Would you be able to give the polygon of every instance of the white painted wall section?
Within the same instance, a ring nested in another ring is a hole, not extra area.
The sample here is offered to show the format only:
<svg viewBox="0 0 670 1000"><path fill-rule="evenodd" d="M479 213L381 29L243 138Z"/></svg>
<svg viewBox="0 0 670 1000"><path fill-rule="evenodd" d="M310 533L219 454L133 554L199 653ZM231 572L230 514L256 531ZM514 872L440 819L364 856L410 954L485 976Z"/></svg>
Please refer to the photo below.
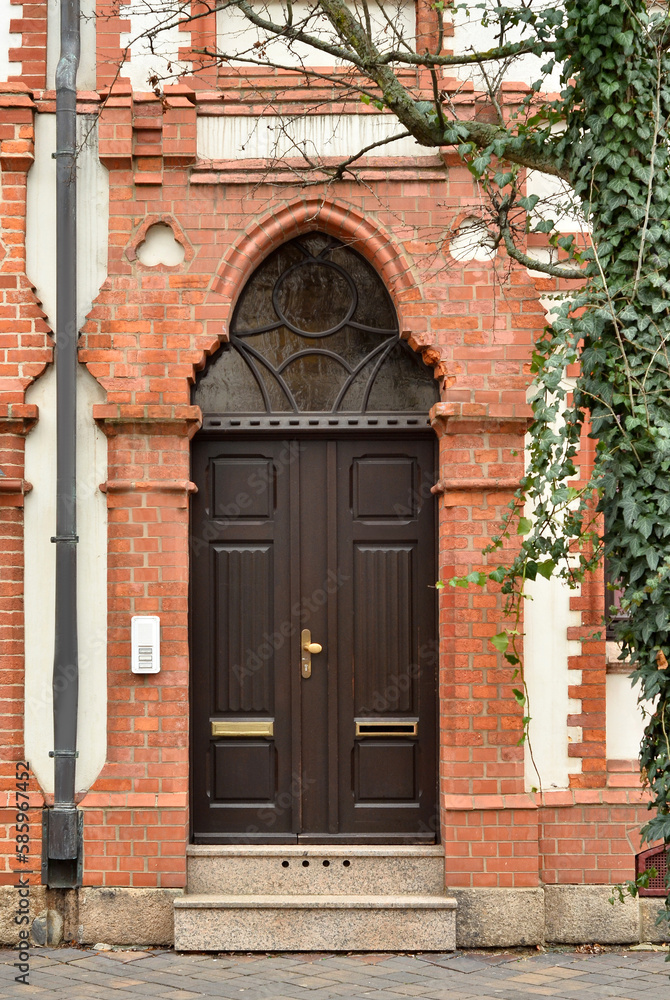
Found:
<svg viewBox="0 0 670 1000"><path fill-rule="evenodd" d="M119 36L122 51L127 48L129 55L121 68L120 75L130 80L135 91L149 91L154 89L150 79L154 74L161 80L166 77L168 83L176 82L172 78L190 70L192 64L179 60L179 49L190 45L190 33L179 29L178 21L190 12L189 5L173 0L133 0L123 8L122 16L130 20L130 31ZM145 34L155 28L161 28L152 40Z"/></svg>
<svg viewBox="0 0 670 1000"><path fill-rule="evenodd" d="M376 141L401 133L404 129L393 116L378 114L354 114L350 115L312 115L295 118L284 118L277 116L200 116L197 122L197 148L199 158L218 160L300 156L304 153L311 157L350 156ZM368 156L419 156L436 157L436 150L422 146L412 138L404 138L369 151Z"/></svg>
<svg viewBox="0 0 670 1000"><path fill-rule="evenodd" d="M540 199L531 218L533 224L540 218L544 220L552 219L555 223L555 227L559 232L580 233L586 237L590 230L580 205L569 185L561 179L535 171L529 171L527 175L526 190L528 195L536 194ZM532 247L528 254L533 255Z"/></svg>
<svg viewBox="0 0 670 1000"><path fill-rule="evenodd" d="M91 91L96 89L96 0L80 0L81 19L80 24L81 45L80 58L77 76L77 89ZM60 0L47 0L47 64L46 73L47 89L55 89L55 69L60 56Z"/></svg>
<svg viewBox="0 0 670 1000"><path fill-rule="evenodd" d="M10 5L9 0L4 0L0 5L0 82L5 82L10 75L15 76L20 75L22 71L21 63L9 62L9 55L10 49L20 49L22 44L22 34L10 32L10 21L22 18L22 6Z"/></svg>
<svg viewBox="0 0 670 1000"><path fill-rule="evenodd" d="M53 660L55 550L50 538L55 532L55 371L52 367L28 390L27 401L39 405L40 420L26 440L26 478L34 485L25 502L26 715L25 726L26 751L43 790L53 790L53 761L47 756L53 745L51 680ZM107 521L106 500L97 487L106 480L106 439L92 420L91 405L104 400L104 392L82 365L78 372L78 490L79 578L78 591L80 670L80 705L78 731L77 791L84 791L93 783L104 763L106 752L106 713ZM109 203L108 174L97 158L95 121L82 115L78 122L78 136L82 146L78 159L78 322L80 327L106 275ZM55 321L55 162L50 155L55 148L55 115L36 115L35 162L28 176L27 223L27 270L53 328Z"/></svg>
<svg viewBox="0 0 670 1000"><path fill-rule="evenodd" d="M545 580L541 578L526 585L528 593L534 598L524 603L524 650L525 676L529 694L530 742L537 772L530 757L530 748L526 745L525 758L526 789L541 787L545 790L568 788L570 774L580 772L581 759L568 757L568 744L581 741L581 729L567 727L568 715L581 712L581 702L568 698L568 686L581 683L581 671L568 670L568 657L580 653L580 643L567 639L567 627L580 624L580 615L569 608L570 595L575 594L559 579Z"/></svg>
<svg viewBox="0 0 670 1000"><path fill-rule="evenodd" d="M94 116L80 116L77 121L78 155L78 238L77 247L78 325L82 326L107 272L109 207L109 187L108 170L99 162L97 150L97 128ZM56 197L56 166L51 154L56 149L56 119L54 114L38 114L35 121L35 161L28 175L27 206L27 274L34 283L51 327L55 327L55 294L56 272L55 251Z"/></svg>
<svg viewBox="0 0 670 1000"><path fill-rule="evenodd" d="M156 266L160 264L167 266L176 266L183 262L185 254L185 248L175 239L171 226L162 224L156 224L149 227L146 233L144 241L137 247L137 255L140 262L146 266Z"/></svg>
<svg viewBox="0 0 670 1000"><path fill-rule="evenodd" d="M107 500L97 487L106 480L107 455L106 438L91 419L92 404L104 401L105 392L82 365L77 378L78 555L79 673L78 757L75 786L79 793L91 787L105 762L107 698L106 658L107 634ZM53 792L53 761L47 754L53 749L52 684L54 641L55 546L50 542L56 523L55 459L56 445L55 398L55 370L52 366L27 392L27 402L39 405L39 421L26 440L25 475L34 488L25 498L25 615L26 696L25 735L26 754L43 791Z"/></svg>
<svg viewBox="0 0 670 1000"><path fill-rule="evenodd" d="M217 42L219 51L233 57L247 56L262 65L267 62L287 67L302 65L323 67L344 63L329 53L318 50L304 43L287 43L268 32L251 24L241 11L232 6L224 10L217 11ZM413 0L370 0L368 7L373 37L381 52L403 47L403 42L413 50L415 41L416 21ZM293 4L293 24L303 23L306 32L334 45L341 45L326 16L315 9L315 5L305 0L297 0ZM286 23L286 4L278 0L269 0L265 4L254 4L254 10L266 20L282 25ZM349 4L360 18L364 18L362 6L355 0ZM232 64L243 64L244 58L231 58Z"/></svg>
<svg viewBox="0 0 670 1000"><path fill-rule="evenodd" d="M629 678L626 674L613 673L607 675L606 686L606 755L609 760L626 760L637 759L645 725L645 718L643 709L637 702L639 686L633 687ZM651 709L652 705L648 702L647 709Z"/></svg>
<svg viewBox="0 0 670 1000"><path fill-rule="evenodd" d="M484 64L486 77L480 69L468 66L449 68L449 74L463 80L472 80L476 89L487 90L486 75L495 88L496 75L502 73L503 80L530 84L543 78L542 89L546 92L557 92L560 88L560 66L545 76L542 72L542 66L549 62L551 54L547 52L546 56L524 55L505 61L492 60ZM454 36L447 40L448 46L456 54L486 51L499 45L499 25L495 22L487 25L483 23L485 11L478 5L458 5L453 15ZM523 25L518 28L507 30L504 42L517 42L532 36ZM489 0L487 6L489 15L497 4ZM514 0L509 0L507 6L515 6ZM517 5L521 7L521 1L517 0Z"/></svg>

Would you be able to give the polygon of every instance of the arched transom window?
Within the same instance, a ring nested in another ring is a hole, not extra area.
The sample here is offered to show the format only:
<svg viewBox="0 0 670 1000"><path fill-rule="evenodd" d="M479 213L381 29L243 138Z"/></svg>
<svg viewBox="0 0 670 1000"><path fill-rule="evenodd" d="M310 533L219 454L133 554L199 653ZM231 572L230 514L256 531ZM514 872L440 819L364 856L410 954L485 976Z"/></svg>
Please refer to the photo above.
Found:
<svg viewBox="0 0 670 1000"><path fill-rule="evenodd" d="M324 233L310 233L282 245L261 264L245 286L232 318L229 340L199 376L194 391L194 400L202 409L208 425L340 425L386 423L424 424L429 410L439 397L432 369L400 338L395 310L380 277L358 252Z"/></svg>

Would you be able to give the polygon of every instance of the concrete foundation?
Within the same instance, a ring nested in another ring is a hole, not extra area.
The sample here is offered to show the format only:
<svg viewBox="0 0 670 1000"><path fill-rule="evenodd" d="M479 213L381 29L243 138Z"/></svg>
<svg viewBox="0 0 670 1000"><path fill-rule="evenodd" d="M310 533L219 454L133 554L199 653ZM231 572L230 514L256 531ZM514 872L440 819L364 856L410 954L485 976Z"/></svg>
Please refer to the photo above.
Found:
<svg viewBox="0 0 670 1000"><path fill-rule="evenodd" d="M180 889L86 888L60 892L41 886L30 887L30 925L34 944L57 945L71 940L83 944L107 943L118 945L174 945L176 923L182 949L208 950L204 937L209 934L212 947L222 950L294 950L310 950L366 949L437 950L460 948L532 946L538 944L625 944L670 942L670 927L655 920L664 907L664 899L646 898L610 904L610 886L563 885L532 889L456 889L420 896L410 893L381 896L345 896L343 875L336 871L332 880L322 883L330 892L286 896L286 885L276 884L270 894L222 895L219 886L210 885L210 893L185 895ZM0 887L0 945L11 946L18 942L17 891L12 885ZM309 944L301 929L319 925L318 942ZM434 885L430 863L424 865L428 885ZM205 875L196 865L194 888ZM273 924L272 932L260 934L261 925ZM308 876L310 883L323 875L314 864L316 874Z"/></svg>
<svg viewBox="0 0 670 1000"><path fill-rule="evenodd" d="M456 925L456 941L459 948L527 946L541 944L544 940L545 929L544 892L543 888L491 888L462 888L449 891L457 902Z"/></svg>
<svg viewBox="0 0 670 1000"><path fill-rule="evenodd" d="M622 944L640 941L640 908L638 899L626 898L624 903L616 902L612 904L608 901L612 894L611 886L561 885L545 887L545 939L551 943L574 944L597 942L601 944Z"/></svg>
<svg viewBox="0 0 670 1000"><path fill-rule="evenodd" d="M664 900L660 898L647 898L639 900L640 920L640 942L663 943L670 941L670 923L663 921L660 925L656 923L657 918L665 909Z"/></svg>
<svg viewBox="0 0 670 1000"><path fill-rule="evenodd" d="M78 925L76 939L81 944L107 943L133 945L164 945L174 943L173 907L176 899L182 895L181 890L129 888L82 888L79 893Z"/></svg>

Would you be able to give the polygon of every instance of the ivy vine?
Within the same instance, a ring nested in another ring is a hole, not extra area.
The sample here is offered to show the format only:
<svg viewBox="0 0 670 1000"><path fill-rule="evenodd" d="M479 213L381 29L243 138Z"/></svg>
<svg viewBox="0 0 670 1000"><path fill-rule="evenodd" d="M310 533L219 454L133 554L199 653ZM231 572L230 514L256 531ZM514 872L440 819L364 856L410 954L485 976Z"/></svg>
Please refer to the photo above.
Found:
<svg viewBox="0 0 670 1000"><path fill-rule="evenodd" d="M514 529L523 537L512 563L450 581L454 585L497 581L512 607L523 598L525 581L557 574L574 587L607 557L612 587L622 592L616 635L645 701L652 702L641 748L641 769L654 814L642 829L644 839L670 844L670 544L670 100L670 66L667 15L652 15L642 0L575 0L552 12L554 49L544 72L560 64L563 88L558 99L537 104L532 94L506 136L483 148L460 148L465 160L487 189L498 212L499 234L514 257L528 263L516 248L510 218L518 207L532 215L536 201L518 196L518 167L504 170L496 164L520 143L551 144L552 155L580 200L592 234L588 249L556 233L553 220L536 222L533 230L549 232L565 258L548 272L582 279L579 289L562 302L535 350L532 363L534 384L527 471L488 554L501 548ZM587 483L575 488L579 446L584 429L596 441L594 467ZM507 630L493 640L512 664L520 664L515 635ZM534 20L530 12L496 8L496 17ZM568 366L578 362L580 371L573 383L566 377ZM546 13L536 24L546 34Z"/></svg>

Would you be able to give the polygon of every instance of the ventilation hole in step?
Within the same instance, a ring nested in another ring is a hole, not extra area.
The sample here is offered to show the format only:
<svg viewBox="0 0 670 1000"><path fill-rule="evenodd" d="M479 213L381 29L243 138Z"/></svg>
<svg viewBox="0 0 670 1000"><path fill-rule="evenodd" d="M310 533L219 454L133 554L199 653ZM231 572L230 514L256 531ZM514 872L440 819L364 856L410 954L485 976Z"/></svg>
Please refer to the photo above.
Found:
<svg viewBox="0 0 670 1000"><path fill-rule="evenodd" d="M309 861L307 860L303 860L302 865L304 867L309 867Z"/></svg>
<svg viewBox="0 0 670 1000"><path fill-rule="evenodd" d="M324 860L322 863L324 867L328 867L330 865L330 861L328 860Z"/></svg>
<svg viewBox="0 0 670 1000"><path fill-rule="evenodd" d="M289 861L285 860L281 862L283 868L288 868L289 866Z"/></svg>
<svg viewBox="0 0 670 1000"><path fill-rule="evenodd" d="M349 860L345 860L342 862L344 867L349 867L351 863Z"/></svg>

